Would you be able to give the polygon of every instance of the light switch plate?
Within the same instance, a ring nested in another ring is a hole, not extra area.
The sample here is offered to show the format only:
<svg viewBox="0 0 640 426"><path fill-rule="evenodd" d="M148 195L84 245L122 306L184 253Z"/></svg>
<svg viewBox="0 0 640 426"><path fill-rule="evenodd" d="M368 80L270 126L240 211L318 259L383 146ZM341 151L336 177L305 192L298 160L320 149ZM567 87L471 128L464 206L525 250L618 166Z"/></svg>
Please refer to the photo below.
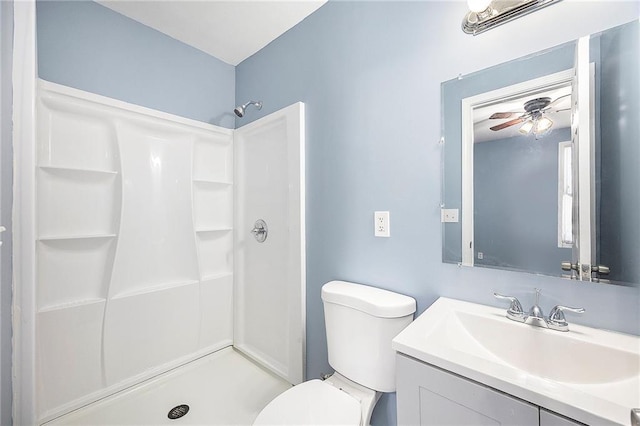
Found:
<svg viewBox="0 0 640 426"><path fill-rule="evenodd" d="M441 222L444 223L456 223L460 220L458 218L459 216L459 209L441 209Z"/></svg>

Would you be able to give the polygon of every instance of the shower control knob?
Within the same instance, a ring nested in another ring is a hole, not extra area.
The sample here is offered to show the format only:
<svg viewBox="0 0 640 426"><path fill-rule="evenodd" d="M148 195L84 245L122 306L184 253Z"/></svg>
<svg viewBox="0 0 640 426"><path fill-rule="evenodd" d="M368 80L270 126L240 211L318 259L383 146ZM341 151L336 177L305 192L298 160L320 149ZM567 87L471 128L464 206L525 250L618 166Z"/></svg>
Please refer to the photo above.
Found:
<svg viewBox="0 0 640 426"><path fill-rule="evenodd" d="M267 225L265 221L261 219L259 219L254 223L254 228L250 231L254 236L256 240L260 243L263 243L266 239L268 234L268 230Z"/></svg>

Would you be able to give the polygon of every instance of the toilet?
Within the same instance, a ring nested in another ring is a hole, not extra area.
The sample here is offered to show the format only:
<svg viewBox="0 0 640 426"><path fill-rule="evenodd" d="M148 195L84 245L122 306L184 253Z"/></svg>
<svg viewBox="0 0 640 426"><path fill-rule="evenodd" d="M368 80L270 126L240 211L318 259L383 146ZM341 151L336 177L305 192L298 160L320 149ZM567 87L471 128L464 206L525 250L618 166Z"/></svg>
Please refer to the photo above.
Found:
<svg viewBox="0 0 640 426"><path fill-rule="evenodd" d="M382 392L395 392L395 354L391 346L392 339L412 321L416 306L414 298L373 287L341 281L332 281L323 285L321 294L324 308L327 339L328 360L335 373L325 380L313 379L295 386L281 394L268 404L259 414L254 422L255 426L278 425L369 425L373 410Z"/></svg>

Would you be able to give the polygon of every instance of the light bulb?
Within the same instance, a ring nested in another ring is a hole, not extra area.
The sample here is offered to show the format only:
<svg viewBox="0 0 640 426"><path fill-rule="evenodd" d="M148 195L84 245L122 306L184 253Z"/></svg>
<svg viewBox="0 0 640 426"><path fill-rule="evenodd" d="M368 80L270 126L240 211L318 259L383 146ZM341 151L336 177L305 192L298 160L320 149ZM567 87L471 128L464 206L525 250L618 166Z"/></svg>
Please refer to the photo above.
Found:
<svg viewBox="0 0 640 426"><path fill-rule="evenodd" d="M467 0L469 10L475 13L480 13L486 10L490 6L491 2L491 0Z"/></svg>
<svg viewBox="0 0 640 426"><path fill-rule="evenodd" d="M537 120L536 125L534 131L537 135L540 135L545 133L550 130L553 124L553 121L548 118L544 116Z"/></svg>
<svg viewBox="0 0 640 426"><path fill-rule="evenodd" d="M533 128L533 127L534 124L532 120L528 120L520 127L519 131L521 134L526 135L530 133Z"/></svg>

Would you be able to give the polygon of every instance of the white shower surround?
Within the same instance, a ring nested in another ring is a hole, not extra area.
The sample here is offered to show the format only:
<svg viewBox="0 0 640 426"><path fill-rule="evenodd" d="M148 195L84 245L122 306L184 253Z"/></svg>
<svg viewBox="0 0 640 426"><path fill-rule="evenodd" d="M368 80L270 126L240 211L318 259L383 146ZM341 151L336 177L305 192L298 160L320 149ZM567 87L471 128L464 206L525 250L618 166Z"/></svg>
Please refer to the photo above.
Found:
<svg viewBox="0 0 640 426"><path fill-rule="evenodd" d="M305 335L306 262L305 239L305 183L304 104L298 102L235 130L234 138L235 199L234 204L235 227L234 274L234 345L244 353L267 367L294 385L303 382L306 346ZM250 231L257 219L265 220L268 227L267 239L259 244Z"/></svg>
<svg viewBox="0 0 640 426"><path fill-rule="evenodd" d="M37 394L39 419L47 419L190 360L232 344L232 297L233 275L232 199L233 161L232 131L159 113L40 80L37 103L36 254L36 376L40 380Z"/></svg>
<svg viewBox="0 0 640 426"><path fill-rule="evenodd" d="M34 398L20 397L33 403L35 414L18 409L20 416L42 423L185 363L234 343L234 250L233 131L43 81L38 81L35 167L35 248L33 292L35 323L20 330L27 344L33 342L34 360L19 366L24 371L34 368ZM274 264L273 249L267 252L274 267L264 278L264 284L286 287L275 292L280 303L264 305L257 316L247 310L256 308L246 301L266 296L256 280L237 283L240 296L236 301L235 324L242 350L295 385L303 379L304 345L304 126L286 118L303 119L304 107L299 103L247 127L273 150L288 150L292 156L271 156L271 177L285 186L274 193L285 206L263 214L274 213L275 232L269 241L277 251L280 230L293 249L284 251L284 261ZM236 231L237 250L243 260L235 269L240 277L257 277L252 269L265 263L254 257L256 241L245 241L249 228L241 222L242 231ZM261 316L283 322L283 328L263 328L268 322L251 323L248 318ZM297 262L287 276L281 270ZM294 137L295 150L290 148L287 137ZM272 139L284 135L283 143ZM252 139L241 140L241 148ZM262 215L259 208L250 213Z"/></svg>

